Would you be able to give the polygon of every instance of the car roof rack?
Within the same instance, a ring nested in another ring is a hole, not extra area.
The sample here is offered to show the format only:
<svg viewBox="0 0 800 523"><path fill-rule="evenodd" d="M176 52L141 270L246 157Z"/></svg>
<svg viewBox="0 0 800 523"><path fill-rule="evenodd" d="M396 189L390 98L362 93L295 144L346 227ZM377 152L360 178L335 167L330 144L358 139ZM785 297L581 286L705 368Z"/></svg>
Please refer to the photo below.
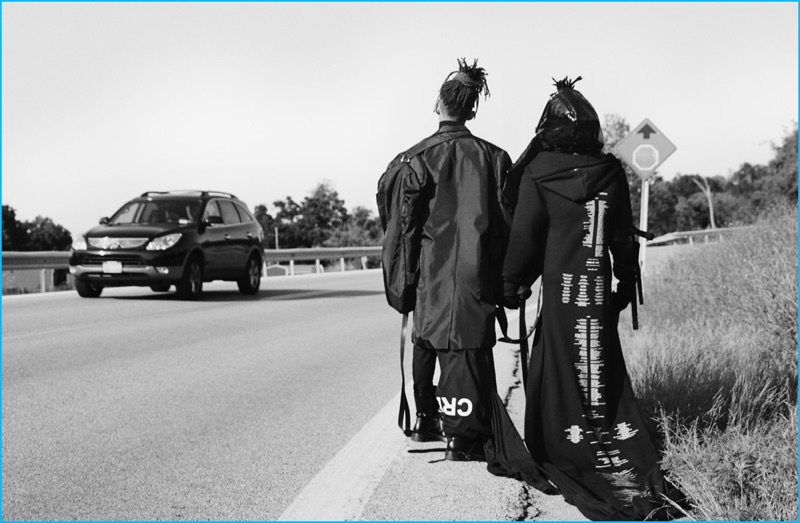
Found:
<svg viewBox="0 0 800 523"><path fill-rule="evenodd" d="M217 196L228 197L234 199L239 199L231 193L218 191L187 190L174 190L172 191L147 191L141 194L141 197L144 197L154 195L190 195L195 194L202 197L213 196Z"/></svg>
<svg viewBox="0 0 800 523"><path fill-rule="evenodd" d="M216 191L202 191L202 195L205 196L220 196L229 197L234 199L238 199L236 196L231 193Z"/></svg>

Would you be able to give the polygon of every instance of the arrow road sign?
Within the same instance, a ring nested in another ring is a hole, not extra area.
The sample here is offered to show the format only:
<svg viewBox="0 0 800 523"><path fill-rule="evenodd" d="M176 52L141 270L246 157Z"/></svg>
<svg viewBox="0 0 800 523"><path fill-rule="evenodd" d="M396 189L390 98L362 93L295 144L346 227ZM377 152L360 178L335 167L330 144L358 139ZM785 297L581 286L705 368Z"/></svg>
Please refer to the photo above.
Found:
<svg viewBox="0 0 800 523"><path fill-rule="evenodd" d="M646 124L637 131L637 133L642 134L645 140L649 139L650 135L656 132L654 129L649 126L649 125Z"/></svg>
<svg viewBox="0 0 800 523"><path fill-rule="evenodd" d="M676 146L669 141L650 120L646 119L616 145L614 149L617 155L624 161L644 180L650 177L661 164L676 150Z"/></svg>

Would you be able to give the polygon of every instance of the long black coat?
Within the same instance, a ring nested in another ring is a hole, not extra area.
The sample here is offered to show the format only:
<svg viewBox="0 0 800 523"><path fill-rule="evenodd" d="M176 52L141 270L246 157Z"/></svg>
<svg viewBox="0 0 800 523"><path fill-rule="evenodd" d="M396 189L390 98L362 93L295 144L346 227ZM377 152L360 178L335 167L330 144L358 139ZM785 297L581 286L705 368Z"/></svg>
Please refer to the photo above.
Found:
<svg viewBox="0 0 800 523"><path fill-rule="evenodd" d="M496 306L502 303L502 267L510 226L510 211L502 190L511 161L507 153L495 145L469 134L432 147L416 157L415 168L422 167L429 178L425 195L427 200L421 244L420 268L412 338L420 346L436 349L472 349L493 347L496 342L494 324ZM438 132L443 133L467 129L460 125L443 125Z"/></svg>
<svg viewBox="0 0 800 523"><path fill-rule="evenodd" d="M628 184L620 162L611 155L581 155L542 151L530 163L522 176L505 266L506 295L514 295L519 285L528 285L541 275L543 296L540 327L532 348L526 396L525 438L532 457L564 495L591 519L633 519L670 517L670 509L659 495L672 491L660 471L657 454L638 409L625 366L617 330L620 299L611 292L612 272L624 287L631 289L638 261L632 237L632 220Z"/></svg>

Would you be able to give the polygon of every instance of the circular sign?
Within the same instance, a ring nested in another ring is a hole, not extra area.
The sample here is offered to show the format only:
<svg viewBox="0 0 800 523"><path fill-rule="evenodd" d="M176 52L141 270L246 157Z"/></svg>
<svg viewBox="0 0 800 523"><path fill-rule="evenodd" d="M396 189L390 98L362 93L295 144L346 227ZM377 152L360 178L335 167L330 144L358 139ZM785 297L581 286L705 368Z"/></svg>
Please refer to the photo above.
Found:
<svg viewBox="0 0 800 523"><path fill-rule="evenodd" d="M659 153L657 148L649 144L641 144L632 152L632 161L635 166L644 171L654 170L659 164Z"/></svg>

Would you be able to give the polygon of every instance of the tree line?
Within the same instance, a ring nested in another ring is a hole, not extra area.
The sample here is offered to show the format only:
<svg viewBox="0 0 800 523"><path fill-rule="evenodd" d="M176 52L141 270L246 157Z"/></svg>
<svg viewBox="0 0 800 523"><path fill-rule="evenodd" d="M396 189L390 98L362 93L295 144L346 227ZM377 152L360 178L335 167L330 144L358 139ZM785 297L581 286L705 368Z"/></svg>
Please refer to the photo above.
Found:
<svg viewBox="0 0 800 523"><path fill-rule="evenodd" d="M766 165L744 164L728 177L693 174L679 174L670 180L663 179L657 172L649 179L650 189L647 230L655 235L713 227L727 227L751 224L762 213L777 204L786 203L797 204L798 156L798 130L796 122L793 129L785 136L781 144L773 144L774 156ZM265 248L328 247L380 245L382 237L379 221L368 208L357 207L350 213L330 183L320 183L312 194L299 203L290 198L272 203L277 210L274 216L268 214L266 205L257 205L255 213L265 232ZM630 132L630 127L624 119L616 114L606 115L603 129L606 139L605 152L612 152L615 145ZM642 181L630 166L624 165L631 190L631 202L636 227L640 224L640 212Z"/></svg>
<svg viewBox="0 0 800 523"><path fill-rule="evenodd" d="M69 231L62 226L53 222L52 218L38 216L32 221L17 221L16 211L8 205L2 205L2 251L54 251L68 250L72 242L72 237Z"/></svg>
<svg viewBox="0 0 800 523"><path fill-rule="evenodd" d="M798 178L798 130L796 121L780 144L773 144L774 156L766 165L742 164L738 170L727 177L696 174L679 174L670 180L665 180L656 172L651 178L647 230L658 236L670 232L752 224L758 216L774 205L784 203L797 204ZM382 232L378 217L368 208L359 205L349 211L331 183L326 181L321 183L300 202L289 196L273 202L273 214L264 203L255 206L254 214L264 231L263 248L345 247L381 245ZM24 251L68 250L73 240L70 232L47 217L38 216L32 221L18 221L13 207L2 205L3 251ZM604 130L607 152L612 152L615 145L630 132L630 127L622 117L612 114L605 117ZM625 166L631 190L631 203L636 227L639 223L642 181L632 169Z"/></svg>
<svg viewBox="0 0 800 523"><path fill-rule="evenodd" d="M739 169L727 177L696 174L678 174L670 180L664 180L657 172L649 178L650 187L647 230L658 236L671 232L746 225L753 223L757 217L774 206L787 203L796 205L798 196L798 130L796 121L792 129L784 136L781 143L772 145L774 157L765 165L742 164ZM616 115L606 115L604 129L606 140L606 152L611 152L616 144L629 133L630 127L624 119ZM625 168L631 191L631 202L636 226L639 227L642 180L627 164Z"/></svg>
<svg viewBox="0 0 800 523"><path fill-rule="evenodd" d="M255 207L254 215L261 225L264 232L264 248L296 248L329 247L372 246L381 244L383 233L378 217L368 208L359 205L349 212L330 182L322 182L301 202L297 202L291 197L273 202L276 211L274 215L270 214L265 204L260 204Z"/></svg>

